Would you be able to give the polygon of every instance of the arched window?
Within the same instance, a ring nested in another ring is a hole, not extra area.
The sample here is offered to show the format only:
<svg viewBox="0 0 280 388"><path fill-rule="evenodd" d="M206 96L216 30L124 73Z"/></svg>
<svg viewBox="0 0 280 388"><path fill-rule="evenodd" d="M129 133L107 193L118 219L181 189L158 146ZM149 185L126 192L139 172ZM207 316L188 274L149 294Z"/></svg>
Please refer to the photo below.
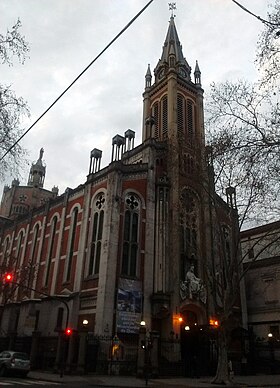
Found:
<svg viewBox="0 0 280 388"><path fill-rule="evenodd" d="M122 264L122 274L135 277L137 274L137 260L138 256L139 236L139 223L140 201L138 197L131 193L127 195L126 194L125 203L126 208L124 216L124 224L123 241Z"/></svg>
<svg viewBox="0 0 280 388"><path fill-rule="evenodd" d="M39 225L40 224L36 224L36 225L33 231L33 235L32 246L31 251L30 260L31 266L34 263L36 252L38 244Z"/></svg>
<svg viewBox="0 0 280 388"><path fill-rule="evenodd" d="M160 136L159 131L159 105L157 101L153 106L152 109L152 116L153 116L155 120L154 129L155 133L154 134L155 139L159 139Z"/></svg>
<svg viewBox="0 0 280 388"><path fill-rule="evenodd" d="M70 279L72 267L74 250L75 244L75 240L77 232L78 211L79 210L76 206L72 212L71 219L71 224L69 233L68 244L68 249L66 263L66 267L64 281L69 281Z"/></svg>
<svg viewBox="0 0 280 388"><path fill-rule="evenodd" d="M193 143L194 131L194 105L192 101L191 100L187 100L187 139L188 143L192 144Z"/></svg>
<svg viewBox="0 0 280 388"><path fill-rule="evenodd" d="M55 216L52 221L51 225L51 229L50 231L48 248L47 255L45 273L45 278L44 285L47 286L49 279L51 263L54 253L55 238L57 223L57 217Z"/></svg>
<svg viewBox="0 0 280 388"><path fill-rule="evenodd" d="M185 101L184 97L180 94L178 94L177 97L177 118L178 134L180 138L182 138L184 133L185 121Z"/></svg>
<svg viewBox="0 0 280 388"><path fill-rule="evenodd" d="M191 264L192 264L196 267L197 266L198 246L198 225L199 221L198 216L199 212L198 205L198 201L197 197L194 192L189 189L184 188L181 193L180 200L181 204L180 223L181 234L180 238L181 264L181 277L183 281L185 279L185 275Z"/></svg>
<svg viewBox="0 0 280 388"><path fill-rule="evenodd" d="M23 231L21 231L18 236L17 239L16 257L16 261L17 265L20 265L20 262L22 251L23 235Z"/></svg>
<svg viewBox="0 0 280 388"><path fill-rule="evenodd" d="M91 237L89 241L90 245L89 252L88 276L97 275L99 272L101 255L101 251L103 232L104 217L105 197L105 193L99 193L94 200L93 209L93 214L91 222Z"/></svg>
<svg viewBox="0 0 280 388"><path fill-rule="evenodd" d="M163 140L168 138L168 101L167 96L164 96L161 101L161 105L162 113L161 117L162 125L162 134Z"/></svg>
<svg viewBox="0 0 280 388"><path fill-rule="evenodd" d="M28 279L28 287L31 287L34 277L35 269L34 264L38 247L38 242L39 228L39 224L36 224L36 225L33 230L33 237L31 250L30 261L30 269Z"/></svg>
<svg viewBox="0 0 280 388"><path fill-rule="evenodd" d="M7 236L4 241L4 244L3 253L1 265L3 265L3 264L8 262L9 258L10 250L10 238L11 237Z"/></svg>

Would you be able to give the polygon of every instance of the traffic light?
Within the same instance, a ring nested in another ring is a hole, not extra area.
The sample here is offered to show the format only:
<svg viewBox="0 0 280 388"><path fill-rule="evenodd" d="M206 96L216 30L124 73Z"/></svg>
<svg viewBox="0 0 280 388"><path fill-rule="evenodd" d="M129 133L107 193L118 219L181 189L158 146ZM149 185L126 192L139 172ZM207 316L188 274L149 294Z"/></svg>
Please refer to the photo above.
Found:
<svg viewBox="0 0 280 388"><path fill-rule="evenodd" d="M69 337L73 334L73 330L70 328L66 328L64 333L65 333L66 336Z"/></svg>
<svg viewBox="0 0 280 388"><path fill-rule="evenodd" d="M8 284L12 282L13 280L13 275L10 273L6 273L4 277L4 280L5 284Z"/></svg>

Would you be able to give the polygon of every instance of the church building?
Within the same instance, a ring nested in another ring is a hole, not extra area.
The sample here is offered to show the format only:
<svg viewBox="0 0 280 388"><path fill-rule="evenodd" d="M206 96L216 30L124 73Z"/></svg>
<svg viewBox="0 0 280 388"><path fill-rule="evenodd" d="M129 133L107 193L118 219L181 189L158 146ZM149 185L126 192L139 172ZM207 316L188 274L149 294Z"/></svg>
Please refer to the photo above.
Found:
<svg viewBox="0 0 280 388"><path fill-rule="evenodd" d="M13 282L2 285L0 345L19 347L25 342L35 366L56 365L60 362L64 339L61 333L68 326L74 333L68 341L66 359L68 364L80 366L87 362L90 371L90 364L110 360L137 360L141 363L140 344L151 349L156 364L188 362L197 356L208 374L211 360L215 363L215 332L211 325L217 318L217 311L209 278L217 276L225 247L229 256L237 240L237 215L233 188L227 191L227 202L223 201L215 192L210 148L205 145L203 94L200 68L196 61L193 72L183 53L173 16L171 16L161 55L152 75L149 64L146 74L143 98L143 114L142 143L134 146L135 132L130 129L113 137L111 163L101 169L102 150L95 148L91 151L86 181L74 189L69 189L58 197L56 188L28 207L27 211L15 217L15 212L7 209L17 209L16 195L5 200L10 189L5 188L1 209L0 238L0 265L2 276L8 272L13 274ZM42 150L39 159L31 169L28 188L36 181L36 190L42 192ZM41 168L38 176L34 171L36 166Z"/></svg>

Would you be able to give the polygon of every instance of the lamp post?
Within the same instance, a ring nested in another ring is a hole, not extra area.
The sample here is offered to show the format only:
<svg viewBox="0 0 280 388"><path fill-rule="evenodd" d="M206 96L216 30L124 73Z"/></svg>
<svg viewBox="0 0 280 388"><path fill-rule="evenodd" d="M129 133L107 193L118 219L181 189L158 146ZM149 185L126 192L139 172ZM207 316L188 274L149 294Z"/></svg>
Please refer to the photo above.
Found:
<svg viewBox="0 0 280 388"><path fill-rule="evenodd" d="M271 372L273 375L274 371L274 363L275 359L274 350L274 340L273 335L270 331L270 333L268 333L268 340L270 353L271 367Z"/></svg>
<svg viewBox="0 0 280 388"><path fill-rule="evenodd" d="M147 336L146 324L144 320L140 321L139 335L139 339L138 362L138 375L145 378L145 384L148 385L148 379L152 372L152 353L154 336L156 339L156 333L151 332Z"/></svg>

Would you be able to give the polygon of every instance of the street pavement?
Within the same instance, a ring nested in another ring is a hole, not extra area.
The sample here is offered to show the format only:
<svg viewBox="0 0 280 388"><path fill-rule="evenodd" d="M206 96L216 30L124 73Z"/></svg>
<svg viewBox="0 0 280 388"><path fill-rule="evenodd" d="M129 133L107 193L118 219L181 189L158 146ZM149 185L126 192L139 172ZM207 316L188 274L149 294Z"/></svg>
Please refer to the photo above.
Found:
<svg viewBox="0 0 280 388"><path fill-rule="evenodd" d="M141 388L146 386L146 380L130 376L122 376L76 375L65 375L62 377L58 374L35 371L31 371L28 376L28 378L45 381L62 383L64 386L79 387L87 386L96 387L122 387ZM148 386L153 387L172 388L198 388L219 387L221 385L211 384L211 377L191 378L181 377L165 378L152 379L148 381ZM255 375L253 376L234 376L233 378L234 386L245 387L280 387L280 375Z"/></svg>

